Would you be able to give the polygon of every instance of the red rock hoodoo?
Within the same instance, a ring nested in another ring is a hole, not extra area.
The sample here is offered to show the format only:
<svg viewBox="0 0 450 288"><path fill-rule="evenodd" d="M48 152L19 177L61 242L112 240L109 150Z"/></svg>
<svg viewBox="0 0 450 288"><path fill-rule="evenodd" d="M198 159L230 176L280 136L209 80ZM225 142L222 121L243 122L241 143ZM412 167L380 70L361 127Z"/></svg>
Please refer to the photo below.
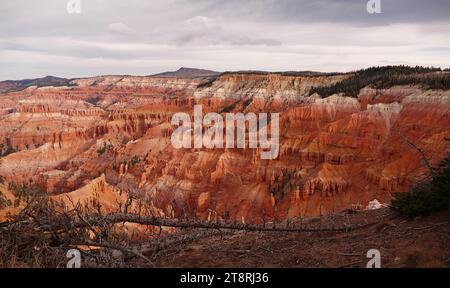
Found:
<svg viewBox="0 0 450 288"><path fill-rule="evenodd" d="M71 193L81 199L93 189L108 187L109 198L121 191L139 197L163 214L175 217L194 216L212 220L229 219L248 222L337 212L355 205L364 205L373 199L388 202L394 192L407 191L426 171L421 155L408 143L413 143L421 148L432 164L436 164L449 152L448 139L450 132L450 91L427 90L414 86L399 86L377 91L368 87L361 90L357 99L336 94L322 100L317 94L309 96L309 88L332 84L347 78L348 74L332 76L294 76L227 73L212 81L200 78L181 78L110 76L72 80L73 87L30 87L22 91L0 94L0 136L3 156L0 161L0 174L6 182L22 182L40 186L55 195ZM280 154L276 160L262 160L257 149L173 149L170 138L175 128L170 122L173 114L177 112L193 113L194 104L202 104L204 112L280 112Z"/></svg>

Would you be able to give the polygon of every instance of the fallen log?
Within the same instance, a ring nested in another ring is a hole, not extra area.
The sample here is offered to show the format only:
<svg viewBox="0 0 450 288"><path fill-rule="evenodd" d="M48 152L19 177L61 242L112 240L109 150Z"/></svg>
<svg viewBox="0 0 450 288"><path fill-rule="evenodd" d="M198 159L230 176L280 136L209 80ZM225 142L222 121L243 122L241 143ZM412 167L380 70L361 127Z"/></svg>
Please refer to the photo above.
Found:
<svg viewBox="0 0 450 288"><path fill-rule="evenodd" d="M347 232L374 224L375 223L368 223L359 225L340 227L323 227L319 228L305 227L288 227L284 226L276 227L266 227L263 225L235 223L213 222L193 220L168 219L151 216L143 216L134 214L117 213L99 216L92 216L85 219L77 220L72 224L74 228L80 228L88 226L95 226L120 223L126 222L144 225L165 227L184 228L222 229L248 231L265 232L263 231L272 232L274 231L279 232Z"/></svg>

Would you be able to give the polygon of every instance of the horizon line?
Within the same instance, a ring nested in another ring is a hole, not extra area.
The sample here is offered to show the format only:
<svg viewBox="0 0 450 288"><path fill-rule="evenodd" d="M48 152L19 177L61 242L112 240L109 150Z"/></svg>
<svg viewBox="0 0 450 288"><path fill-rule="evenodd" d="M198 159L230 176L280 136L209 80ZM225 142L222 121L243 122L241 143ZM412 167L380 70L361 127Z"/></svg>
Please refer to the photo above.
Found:
<svg viewBox="0 0 450 288"><path fill-rule="evenodd" d="M150 77L173 78L177 77L171 76L164 76L160 74L179 72L182 69L198 70L202 70L217 73L217 75L206 76L188 77L186 78L200 78L207 77L218 76L229 73L249 73L247 74L256 73L278 74L281 73L315 73L319 75L327 75L346 74L355 73L359 71L368 69L372 68L389 67L399 67L401 66L413 68L416 67L421 67L433 69L439 69L442 71L450 70L450 66L446 67L429 65L430 66L416 65L396 64L398 65L380 65L368 66L361 68L348 71L330 71L330 72L310 70L276 70L278 71L270 70L255 70L251 69L245 70L233 70L217 71L207 68L181 67L176 70L169 70L147 75L139 74L97 74L88 76L72 77L62 77L55 75L47 75L39 77L31 78L31 77L12 79L0 79L0 82L18 81L35 80L42 79L48 77L50 77L68 80L86 79L98 77L112 77L116 76L131 77Z"/></svg>

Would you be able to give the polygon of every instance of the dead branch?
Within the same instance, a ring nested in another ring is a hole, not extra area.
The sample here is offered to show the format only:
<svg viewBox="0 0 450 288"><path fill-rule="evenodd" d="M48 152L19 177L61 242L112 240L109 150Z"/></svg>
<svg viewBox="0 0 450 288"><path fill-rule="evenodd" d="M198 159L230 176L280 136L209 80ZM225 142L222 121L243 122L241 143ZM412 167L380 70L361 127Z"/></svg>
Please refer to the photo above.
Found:
<svg viewBox="0 0 450 288"><path fill-rule="evenodd" d="M423 227L416 227L410 229L414 230L424 230L433 228L441 226L450 224L450 222L441 222L443 223L438 223L436 224Z"/></svg>
<svg viewBox="0 0 450 288"><path fill-rule="evenodd" d="M154 267L156 267L154 263L149 259L145 256L134 249L130 249L119 245L114 245L106 242L102 243L98 243L90 241L85 241L87 242L75 242L69 243L69 245L76 246L84 246L101 248L105 248L122 251L124 253L129 253L134 255L144 260L148 263Z"/></svg>
<svg viewBox="0 0 450 288"><path fill-rule="evenodd" d="M429 171L430 175L432 175L433 169L428 159L423 150L414 143L407 138L401 131L394 129L393 131L397 133L405 142L419 153L425 166L426 166Z"/></svg>
<svg viewBox="0 0 450 288"><path fill-rule="evenodd" d="M347 225L344 227L323 227L325 228L291 227L281 226L265 227L262 225L234 223L228 223L210 222L198 220L190 220L168 219L149 216L143 216L134 214L116 213L107 215L97 216L90 217L87 221L74 220L73 227L78 228L85 227L87 222L94 226L99 225L120 223L125 222L145 225L180 228L192 228L215 229L222 229L248 231L287 232L347 232L374 224L370 223L361 225Z"/></svg>

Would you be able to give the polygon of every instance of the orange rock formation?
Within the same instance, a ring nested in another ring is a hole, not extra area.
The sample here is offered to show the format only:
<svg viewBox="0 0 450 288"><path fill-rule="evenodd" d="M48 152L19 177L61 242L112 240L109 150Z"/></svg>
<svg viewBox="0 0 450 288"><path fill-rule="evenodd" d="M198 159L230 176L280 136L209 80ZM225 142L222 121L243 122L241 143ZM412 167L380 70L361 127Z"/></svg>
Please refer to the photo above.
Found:
<svg viewBox="0 0 450 288"><path fill-rule="evenodd" d="M426 91L416 87L399 86L384 90L362 89L358 99L337 95L322 99L317 95L309 96L309 89L314 86L329 85L343 79L349 75L325 76L302 76L260 75L232 73L223 75L214 81L199 78L191 79L119 76L107 76L73 80L71 87L31 87L19 92L0 94L0 137L4 152L8 147L10 154L0 159L0 174L6 182L20 182L39 186L58 197L66 194L78 200L86 199L93 193L99 193L106 206L121 198L120 193L137 197L164 215L171 217L195 216L213 220L228 219L249 222L337 212L355 205L366 205L370 200L389 201L393 192L404 191L416 183L426 171L420 155L409 143L419 146L434 165L449 152L448 139L450 132L450 91ZM194 104L202 104L204 111L280 112L280 154L276 160L261 160L256 149L189 149L177 150L171 147L170 136L175 127L170 125L172 114L181 111L192 114Z"/></svg>

